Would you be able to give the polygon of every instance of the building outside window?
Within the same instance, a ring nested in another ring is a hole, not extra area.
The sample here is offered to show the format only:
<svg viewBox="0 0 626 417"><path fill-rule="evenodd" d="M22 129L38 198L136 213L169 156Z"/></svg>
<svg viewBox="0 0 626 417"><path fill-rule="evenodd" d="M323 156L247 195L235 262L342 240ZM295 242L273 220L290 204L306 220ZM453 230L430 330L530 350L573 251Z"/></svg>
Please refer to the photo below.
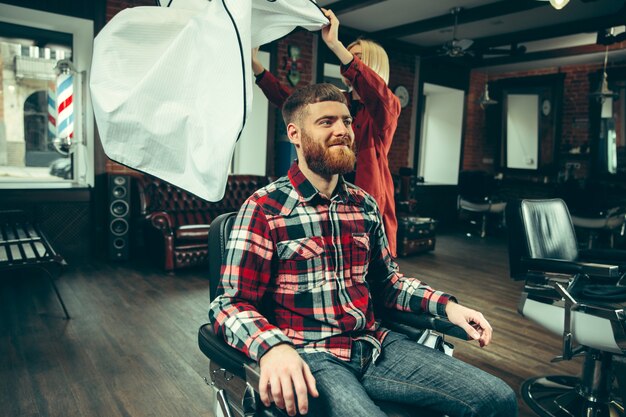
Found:
<svg viewBox="0 0 626 417"><path fill-rule="evenodd" d="M0 4L0 188L60 188L93 186L93 114L88 96L87 81L92 52L93 34L93 21Z"/></svg>

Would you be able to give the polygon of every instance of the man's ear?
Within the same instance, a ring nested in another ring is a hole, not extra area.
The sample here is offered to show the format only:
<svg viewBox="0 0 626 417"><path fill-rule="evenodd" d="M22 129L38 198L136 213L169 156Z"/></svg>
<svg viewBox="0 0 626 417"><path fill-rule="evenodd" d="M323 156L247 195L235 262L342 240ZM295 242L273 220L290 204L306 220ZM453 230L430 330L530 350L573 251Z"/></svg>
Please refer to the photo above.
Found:
<svg viewBox="0 0 626 417"><path fill-rule="evenodd" d="M300 146L301 144L301 132L299 127L292 123L289 123L287 127L287 135L290 141L296 148Z"/></svg>

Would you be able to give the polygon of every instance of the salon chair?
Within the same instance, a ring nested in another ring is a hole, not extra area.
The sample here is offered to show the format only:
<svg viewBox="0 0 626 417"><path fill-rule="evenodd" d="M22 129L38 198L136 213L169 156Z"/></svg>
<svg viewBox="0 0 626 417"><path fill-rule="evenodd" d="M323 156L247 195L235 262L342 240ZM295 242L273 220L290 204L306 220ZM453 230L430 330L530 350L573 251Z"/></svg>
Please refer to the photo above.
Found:
<svg viewBox="0 0 626 417"><path fill-rule="evenodd" d="M484 171L461 171L459 174L457 207L460 215L464 212L475 213L479 214L481 218L480 237L482 238L486 237L488 216L495 215L503 219L506 202L502 201L497 195L497 182L492 175Z"/></svg>
<svg viewBox="0 0 626 417"><path fill-rule="evenodd" d="M509 202L506 212L509 235L509 257L511 278L526 281L518 307L519 314L563 337L562 353L553 362L584 356L581 377L557 375L535 377L525 381L521 388L522 397L532 410L542 417L624 417L623 401L626 382L625 356L626 350L626 317L624 311L626 304L626 281L618 266L610 261L599 263L585 262L578 251L574 227L566 204L561 199L525 200ZM612 255L614 259L626 260L626 253L615 251Z"/></svg>
<svg viewBox="0 0 626 417"><path fill-rule="evenodd" d="M583 185L577 180L569 180L563 184L558 193L566 203L570 211L573 224L577 230L585 233L587 238L584 244L588 249L594 248L600 234L608 235L608 247L613 248L616 234L624 235L624 227L626 216L626 210L614 196L619 195L620 190L612 190L605 184L593 182Z"/></svg>
<svg viewBox="0 0 626 417"><path fill-rule="evenodd" d="M199 348L209 360L210 381L206 377L205 380L215 395L217 416L230 417L258 416L269 417L286 417L287 414L273 405L266 408L259 399L258 386L260 371L258 364L225 343L222 337L214 334L209 323L199 329L198 338ZM383 322L385 327L408 335L418 341L426 328L444 335L448 335L468 341L468 336L463 329L442 318L427 314L415 314L389 310L384 316ZM226 244L237 213L222 214L212 221L209 233L209 283L211 300L220 292L219 283L221 276L221 267L224 260ZM391 417L443 417L427 410L417 409L398 404L376 403Z"/></svg>

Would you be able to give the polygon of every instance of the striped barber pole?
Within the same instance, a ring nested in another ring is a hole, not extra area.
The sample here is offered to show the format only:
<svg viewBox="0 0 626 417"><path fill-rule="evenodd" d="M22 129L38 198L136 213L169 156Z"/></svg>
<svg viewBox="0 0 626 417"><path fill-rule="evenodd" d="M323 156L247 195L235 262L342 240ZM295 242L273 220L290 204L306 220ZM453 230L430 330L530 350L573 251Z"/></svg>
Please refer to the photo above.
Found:
<svg viewBox="0 0 626 417"><path fill-rule="evenodd" d="M63 72L57 76L56 93L56 98L57 118L56 123L58 138L72 138L74 133L73 131L74 125L73 98L73 74Z"/></svg>
<svg viewBox="0 0 626 417"><path fill-rule="evenodd" d="M47 94L48 126L48 137L51 142L57 135L56 122L57 111L56 110L56 92L55 90L56 84L53 82L48 83Z"/></svg>

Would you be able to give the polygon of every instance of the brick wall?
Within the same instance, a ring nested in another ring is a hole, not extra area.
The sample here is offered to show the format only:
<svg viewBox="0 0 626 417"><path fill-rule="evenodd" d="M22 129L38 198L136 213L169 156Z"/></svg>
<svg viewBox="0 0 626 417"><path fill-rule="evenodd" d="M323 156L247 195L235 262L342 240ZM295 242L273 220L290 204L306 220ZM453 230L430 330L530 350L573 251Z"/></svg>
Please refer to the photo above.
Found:
<svg viewBox="0 0 626 417"><path fill-rule="evenodd" d="M397 53L389 53L390 63L390 79L389 86L393 89L399 85L404 85L409 92L410 96L409 104L402 110L398 121L398 125L389 154L389 164L391 172L397 174L400 167L409 166L411 135L411 116L413 112L413 108L417 105L417 101L413 94L415 79L415 56Z"/></svg>
<svg viewBox="0 0 626 417"><path fill-rule="evenodd" d="M463 160L462 169L467 170L489 170L492 164L488 159L490 156L493 160L496 150L492 144L487 143L485 128L485 117L484 110L479 106L478 101L484 89L484 85L487 77L485 73L473 71L470 76L470 87L468 92L466 101L465 138L463 152Z"/></svg>
<svg viewBox="0 0 626 417"><path fill-rule="evenodd" d="M597 87L589 85L589 74L598 72L603 66L599 64L565 66L556 68L547 68L530 71L505 73L489 76L490 81L506 78L526 77L559 73L565 74L564 85L564 97L563 101L561 142L556 147L560 168L570 160L581 164L576 176L583 177L587 175L589 167L588 158L582 158L577 155L558 155L559 150L565 145L571 148L589 145L589 93ZM494 172L498 157L496 153L498 149L498 143L488 143L485 122L485 111L476 103L483 91L486 73L478 71L471 71L470 90L466 103L466 117L463 162L463 169L479 169Z"/></svg>

